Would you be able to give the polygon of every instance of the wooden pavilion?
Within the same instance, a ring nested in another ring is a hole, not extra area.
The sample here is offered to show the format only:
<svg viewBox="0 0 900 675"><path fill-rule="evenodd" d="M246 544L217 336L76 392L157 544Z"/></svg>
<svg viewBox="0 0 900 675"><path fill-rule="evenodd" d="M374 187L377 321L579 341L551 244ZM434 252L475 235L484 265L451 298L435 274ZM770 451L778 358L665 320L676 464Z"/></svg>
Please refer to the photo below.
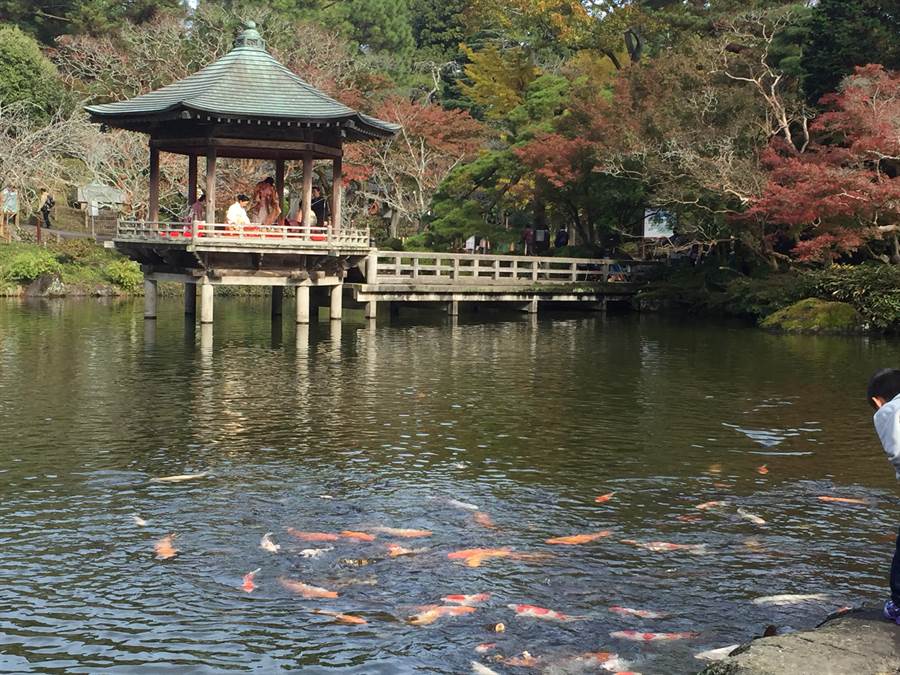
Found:
<svg viewBox="0 0 900 675"><path fill-rule="evenodd" d="M297 323L309 322L311 286L330 287L331 318L340 319L343 279L348 268L359 263L372 251L368 229L349 227L342 222L342 159L344 142L392 137L399 127L353 110L311 86L270 56L254 22L248 22L227 54L196 73L160 89L124 101L86 107L93 121L111 127L146 133L149 137L149 200L147 220L119 220L113 246L142 265L145 281L145 318L156 318L157 282L164 279L185 283L185 311L192 316L196 311L196 285L201 286L201 323L212 323L215 285L259 285L272 287L273 313L280 314L284 286L297 288ZM275 191L283 204L285 161L303 161L302 216L296 226L230 225L217 221L216 168L219 157L269 160L275 163ZM159 191L161 151L188 156L187 204L193 204L198 196L198 157L205 157L205 221L160 221ZM312 223L311 212L314 161L332 162L331 223Z"/></svg>

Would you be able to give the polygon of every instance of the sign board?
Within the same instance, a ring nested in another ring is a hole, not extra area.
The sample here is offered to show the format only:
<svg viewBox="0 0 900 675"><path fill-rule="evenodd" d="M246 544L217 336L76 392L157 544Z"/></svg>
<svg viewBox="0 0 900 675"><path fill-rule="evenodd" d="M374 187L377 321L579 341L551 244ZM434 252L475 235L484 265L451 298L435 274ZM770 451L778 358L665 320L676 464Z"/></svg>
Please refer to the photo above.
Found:
<svg viewBox="0 0 900 675"><path fill-rule="evenodd" d="M643 237L649 239L668 238L674 236L675 215L662 209L645 209L644 224L644 230Z"/></svg>
<svg viewBox="0 0 900 675"><path fill-rule="evenodd" d="M124 191L104 184L93 182L78 188L77 193L77 200L79 203L88 204L95 208L98 207L115 207L124 203L125 199L125 195Z"/></svg>
<svg viewBox="0 0 900 675"><path fill-rule="evenodd" d="M14 214L18 213L18 192L9 188L4 188L0 193L0 211L4 214Z"/></svg>

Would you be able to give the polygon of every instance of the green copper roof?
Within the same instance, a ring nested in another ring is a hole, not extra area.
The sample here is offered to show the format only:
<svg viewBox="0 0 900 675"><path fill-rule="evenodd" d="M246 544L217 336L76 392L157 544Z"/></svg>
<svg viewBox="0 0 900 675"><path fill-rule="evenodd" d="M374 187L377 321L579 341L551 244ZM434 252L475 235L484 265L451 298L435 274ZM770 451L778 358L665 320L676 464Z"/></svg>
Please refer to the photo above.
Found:
<svg viewBox="0 0 900 675"><path fill-rule="evenodd" d="M323 93L290 71L271 56L253 23L249 22L237 39L233 49L216 61L190 76L154 91L124 101L85 107L95 120L117 126L118 121L124 126L129 120L168 119L265 119L316 124L335 124L348 130L347 138L386 137L395 134L399 126L360 113Z"/></svg>

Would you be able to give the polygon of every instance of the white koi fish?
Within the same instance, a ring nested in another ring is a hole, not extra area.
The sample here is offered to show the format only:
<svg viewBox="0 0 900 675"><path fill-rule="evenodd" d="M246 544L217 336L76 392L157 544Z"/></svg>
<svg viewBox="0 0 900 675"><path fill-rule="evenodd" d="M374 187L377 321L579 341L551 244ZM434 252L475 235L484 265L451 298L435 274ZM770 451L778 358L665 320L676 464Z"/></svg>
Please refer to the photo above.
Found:
<svg viewBox="0 0 900 675"><path fill-rule="evenodd" d="M140 527L144 527L147 525L147 521L136 515L133 515L132 517L134 524Z"/></svg>
<svg viewBox="0 0 900 675"><path fill-rule="evenodd" d="M272 538L273 532L267 532L262 536L260 543L260 548L266 551L272 553L278 553L281 547L278 543L277 545Z"/></svg>
<svg viewBox="0 0 900 675"><path fill-rule="evenodd" d="M334 550L334 547L326 547L328 548L314 549L304 549L300 551L300 555L305 558L316 558L322 555L327 552Z"/></svg>
<svg viewBox="0 0 900 675"><path fill-rule="evenodd" d="M759 516L754 514L747 511L742 508L738 508L737 513L740 517L748 521L757 525L765 525L766 521Z"/></svg>
<svg viewBox="0 0 900 675"><path fill-rule="evenodd" d="M479 511L480 507L470 503L466 503L452 498L446 501L448 505L459 509L471 511Z"/></svg>
<svg viewBox="0 0 900 675"><path fill-rule="evenodd" d="M752 600L752 603L761 606L786 606L811 602L826 602L830 600L829 595L819 593L817 594L785 594L759 597Z"/></svg>
<svg viewBox="0 0 900 675"><path fill-rule="evenodd" d="M712 649L700 652L694 655L695 659L708 661L720 661L726 658L736 649L741 645L736 644L731 645L720 648Z"/></svg>
<svg viewBox="0 0 900 675"><path fill-rule="evenodd" d="M151 478L151 482L176 483L207 477L209 475L208 471L196 474L185 474Z"/></svg>
<svg viewBox="0 0 900 675"><path fill-rule="evenodd" d="M473 675L499 675L497 672L482 664L476 661L471 661L472 670Z"/></svg>

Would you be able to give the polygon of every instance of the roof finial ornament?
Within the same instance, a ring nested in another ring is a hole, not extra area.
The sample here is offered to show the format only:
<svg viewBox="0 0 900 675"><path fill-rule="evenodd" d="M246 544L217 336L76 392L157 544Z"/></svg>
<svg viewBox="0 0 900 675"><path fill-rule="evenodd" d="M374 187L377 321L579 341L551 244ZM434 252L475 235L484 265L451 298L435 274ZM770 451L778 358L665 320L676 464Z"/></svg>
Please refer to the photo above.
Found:
<svg viewBox="0 0 900 675"><path fill-rule="evenodd" d="M238 35L234 43L234 47L247 47L265 50L267 45L257 30L257 26L255 22L251 20L243 21L243 29Z"/></svg>

